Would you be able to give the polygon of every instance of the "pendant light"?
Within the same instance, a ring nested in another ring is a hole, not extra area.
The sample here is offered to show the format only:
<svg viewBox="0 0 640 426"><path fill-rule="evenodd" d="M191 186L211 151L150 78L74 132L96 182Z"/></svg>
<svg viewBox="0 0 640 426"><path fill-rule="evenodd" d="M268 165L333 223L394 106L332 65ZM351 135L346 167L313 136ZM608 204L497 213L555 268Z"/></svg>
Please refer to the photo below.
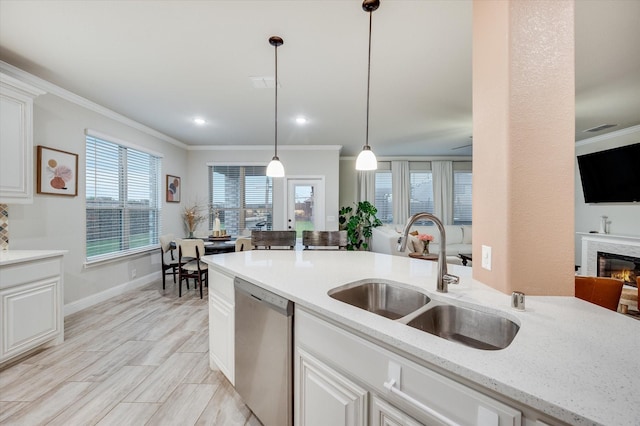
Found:
<svg viewBox="0 0 640 426"><path fill-rule="evenodd" d="M379 0L364 0L362 6L363 10L369 13L370 20L369 27L368 63L367 86L367 98L366 121L366 137L363 149L356 159L356 170L377 170L377 160L375 155L371 149L368 142L369 136L369 120L370 88L371 43L372 23L372 15L373 11L377 10L380 4Z"/></svg>
<svg viewBox="0 0 640 426"><path fill-rule="evenodd" d="M284 166L280 161L277 154L278 130L278 101L278 73L277 48L283 44L283 38L276 36L269 37L269 42L275 49L275 144L274 142L275 151L274 155L270 163L268 164L266 172L267 176L272 177L284 177L285 173Z"/></svg>

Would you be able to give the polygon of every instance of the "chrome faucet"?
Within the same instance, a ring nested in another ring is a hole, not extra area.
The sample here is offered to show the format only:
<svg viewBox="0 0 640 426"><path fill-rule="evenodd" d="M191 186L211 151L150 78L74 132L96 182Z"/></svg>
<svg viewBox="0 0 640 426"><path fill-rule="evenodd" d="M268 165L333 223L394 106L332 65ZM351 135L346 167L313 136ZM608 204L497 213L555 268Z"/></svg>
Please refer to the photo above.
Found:
<svg viewBox="0 0 640 426"><path fill-rule="evenodd" d="M459 277L454 275L448 274L446 260L446 239L444 227L441 221L435 216L429 213L424 212L422 213L417 213L410 217L398 241L398 251L403 252L406 248L409 230L415 221L422 219L426 219L435 223L440 233L440 241L438 261L437 292L448 293L448 284L457 284L459 281Z"/></svg>

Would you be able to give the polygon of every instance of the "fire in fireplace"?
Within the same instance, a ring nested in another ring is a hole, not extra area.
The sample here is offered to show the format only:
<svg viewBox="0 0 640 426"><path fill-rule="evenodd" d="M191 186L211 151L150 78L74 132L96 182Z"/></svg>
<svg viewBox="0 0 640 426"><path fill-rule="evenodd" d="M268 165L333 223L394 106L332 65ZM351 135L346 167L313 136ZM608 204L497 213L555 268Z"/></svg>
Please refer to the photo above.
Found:
<svg viewBox="0 0 640 426"><path fill-rule="evenodd" d="M597 254L597 276L604 277L610 277L623 280L627 286L637 287L636 277L640 276L640 258L598 251Z"/></svg>

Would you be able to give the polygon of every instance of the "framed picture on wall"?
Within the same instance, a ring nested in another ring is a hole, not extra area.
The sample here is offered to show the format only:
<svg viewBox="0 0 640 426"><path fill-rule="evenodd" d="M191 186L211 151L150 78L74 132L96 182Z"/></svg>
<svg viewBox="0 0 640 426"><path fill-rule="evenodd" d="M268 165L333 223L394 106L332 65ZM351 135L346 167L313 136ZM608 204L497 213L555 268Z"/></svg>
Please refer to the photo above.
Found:
<svg viewBox="0 0 640 426"><path fill-rule="evenodd" d="M37 194L48 194L68 196L77 196L78 186L78 155L68 152L43 146L37 146Z"/></svg>
<svg viewBox="0 0 640 426"><path fill-rule="evenodd" d="M180 177L170 175L166 175L166 202L173 202L180 203L181 187L181 181Z"/></svg>

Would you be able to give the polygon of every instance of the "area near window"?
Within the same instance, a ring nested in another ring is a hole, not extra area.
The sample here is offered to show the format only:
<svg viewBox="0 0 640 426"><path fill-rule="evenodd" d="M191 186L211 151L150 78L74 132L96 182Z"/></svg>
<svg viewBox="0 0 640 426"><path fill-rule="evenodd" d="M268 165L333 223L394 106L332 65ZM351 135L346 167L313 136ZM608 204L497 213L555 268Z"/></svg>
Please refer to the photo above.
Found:
<svg viewBox="0 0 640 426"><path fill-rule="evenodd" d="M95 262L152 249L157 247L160 222L160 178L161 158L134 148L99 138L88 133L86 137L86 253L87 263Z"/></svg>
<svg viewBox="0 0 640 426"><path fill-rule="evenodd" d="M409 179L410 190L409 199L409 215L424 212L434 213L434 181L430 162L410 162ZM453 186L450 190L452 196L451 201L453 205L453 224L472 224L472 174L470 162L453 162ZM378 210L377 217L384 223L404 223L405 219L397 221L393 216L393 208L394 198L392 182L395 177L392 172L389 162L379 162L379 167L375 174L375 205ZM422 221L418 224L427 224L431 222ZM403 197L396 196L396 202Z"/></svg>
<svg viewBox="0 0 640 426"><path fill-rule="evenodd" d="M209 223L211 228L217 214L223 228L231 235L245 234L251 230L271 230L273 226L273 183L271 178L266 176L266 166L211 165L209 169L209 190L210 218Z"/></svg>

